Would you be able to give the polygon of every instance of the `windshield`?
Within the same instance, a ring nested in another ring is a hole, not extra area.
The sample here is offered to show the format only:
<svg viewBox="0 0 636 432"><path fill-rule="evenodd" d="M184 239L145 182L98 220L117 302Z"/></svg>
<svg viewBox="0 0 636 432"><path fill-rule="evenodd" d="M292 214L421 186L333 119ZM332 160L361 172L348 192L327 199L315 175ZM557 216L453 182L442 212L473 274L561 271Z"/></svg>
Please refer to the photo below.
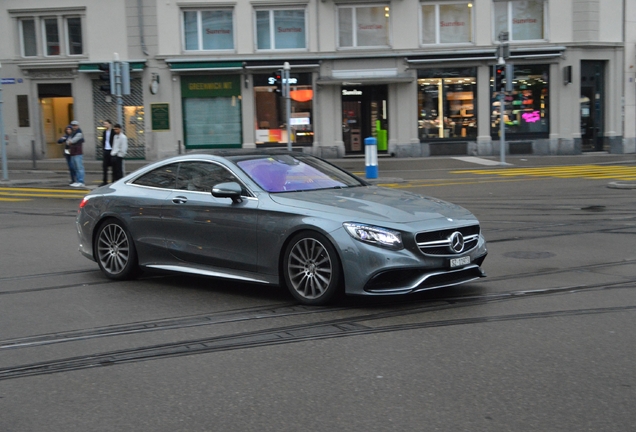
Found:
<svg viewBox="0 0 636 432"><path fill-rule="evenodd" d="M355 187L364 185L359 180L348 173L318 158L296 155L269 156L257 157L236 162L238 166L246 173L261 187L268 192L300 191L321 189Z"/></svg>

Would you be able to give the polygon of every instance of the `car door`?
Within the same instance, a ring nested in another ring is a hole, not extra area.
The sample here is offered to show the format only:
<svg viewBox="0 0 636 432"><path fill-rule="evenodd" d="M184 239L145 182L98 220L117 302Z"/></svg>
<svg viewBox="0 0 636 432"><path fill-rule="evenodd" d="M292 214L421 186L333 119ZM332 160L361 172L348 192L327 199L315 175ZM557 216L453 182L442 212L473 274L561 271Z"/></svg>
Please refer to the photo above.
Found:
<svg viewBox="0 0 636 432"><path fill-rule="evenodd" d="M179 164L175 163L159 167L133 180L129 186L129 195L125 200L121 200L117 214L126 215L130 230L133 235L139 254L140 264L152 262L164 262L171 259L165 251L165 238L163 224L161 218L162 209L166 199L172 192L176 186L176 176Z"/></svg>
<svg viewBox="0 0 636 432"><path fill-rule="evenodd" d="M162 213L167 248L174 257L186 263L219 268L253 272L256 268L257 258L257 200L246 198L237 203L228 198L216 198L212 196L211 189L215 184L232 181L240 182L228 169L219 163L208 161L189 161L180 163L176 190L167 198Z"/></svg>

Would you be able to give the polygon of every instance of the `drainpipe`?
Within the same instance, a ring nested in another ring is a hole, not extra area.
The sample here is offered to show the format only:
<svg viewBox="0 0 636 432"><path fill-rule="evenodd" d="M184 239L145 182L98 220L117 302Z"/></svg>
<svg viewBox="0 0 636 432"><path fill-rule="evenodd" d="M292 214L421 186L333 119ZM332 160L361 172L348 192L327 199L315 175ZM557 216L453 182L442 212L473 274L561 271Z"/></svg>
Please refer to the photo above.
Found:
<svg viewBox="0 0 636 432"><path fill-rule="evenodd" d="M140 42L143 54L146 56L149 56L145 43L144 33L143 12L143 8L142 4L143 0L137 0L138 14L138 21L140 37Z"/></svg>

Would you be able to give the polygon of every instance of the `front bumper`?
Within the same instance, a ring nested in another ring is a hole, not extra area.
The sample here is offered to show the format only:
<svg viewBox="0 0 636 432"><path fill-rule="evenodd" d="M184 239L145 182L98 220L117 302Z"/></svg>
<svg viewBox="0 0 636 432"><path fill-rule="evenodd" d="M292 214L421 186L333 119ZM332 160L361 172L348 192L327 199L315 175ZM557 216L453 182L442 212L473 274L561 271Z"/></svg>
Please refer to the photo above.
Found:
<svg viewBox="0 0 636 432"><path fill-rule="evenodd" d="M470 257L470 262L461 267L451 268L449 256L436 256L423 254L417 247L407 247L398 251L385 249L348 238L341 237L338 242L341 247L341 257L343 265L345 292L351 295L386 295L405 294L452 286L476 280L486 276L481 266L487 255L486 242L481 234L476 246L470 250L452 257Z"/></svg>

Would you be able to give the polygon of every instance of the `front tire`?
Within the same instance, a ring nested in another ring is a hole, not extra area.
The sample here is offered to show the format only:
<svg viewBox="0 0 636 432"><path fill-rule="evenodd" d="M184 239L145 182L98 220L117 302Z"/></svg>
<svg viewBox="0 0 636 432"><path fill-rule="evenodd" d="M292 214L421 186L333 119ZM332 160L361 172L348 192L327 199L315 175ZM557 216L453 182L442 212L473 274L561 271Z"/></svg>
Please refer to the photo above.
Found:
<svg viewBox="0 0 636 432"><path fill-rule="evenodd" d="M135 276L138 269L136 249L133 242L132 237L122 223L116 220L108 220L101 225L95 238L95 257L101 270L108 278L116 280L122 280L129 279Z"/></svg>
<svg viewBox="0 0 636 432"><path fill-rule="evenodd" d="M325 236L314 232L303 232L294 236L289 243L284 254L283 271L285 282L291 294L301 303L307 305L323 305L329 303L341 289L341 264L336 250Z"/></svg>

